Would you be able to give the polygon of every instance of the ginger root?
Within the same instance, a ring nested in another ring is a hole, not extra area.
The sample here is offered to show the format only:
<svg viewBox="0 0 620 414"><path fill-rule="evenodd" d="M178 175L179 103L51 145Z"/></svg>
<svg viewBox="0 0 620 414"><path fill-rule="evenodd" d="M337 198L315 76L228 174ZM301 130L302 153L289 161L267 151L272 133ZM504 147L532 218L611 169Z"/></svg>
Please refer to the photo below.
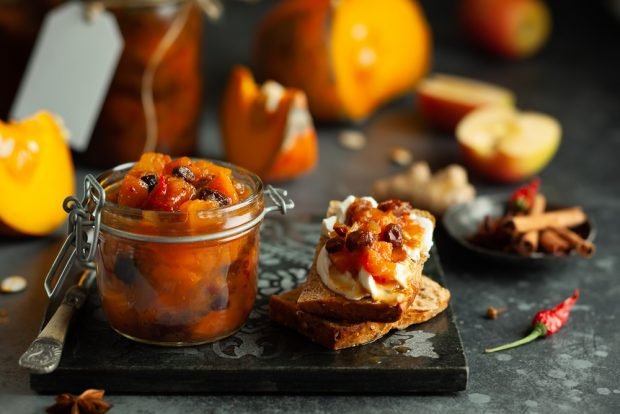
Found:
<svg viewBox="0 0 620 414"><path fill-rule="evenodd" d="M394 198L411 202L417 208L426 209L436 214L441 214L451 206L472 200L475 196L475 188L469 183L467 173L462 166L455 164L450 165L432 174L429 165L425 162L416 162L407 171L375 182L372 191L373 196L379 200L384 200Z"/></svg>

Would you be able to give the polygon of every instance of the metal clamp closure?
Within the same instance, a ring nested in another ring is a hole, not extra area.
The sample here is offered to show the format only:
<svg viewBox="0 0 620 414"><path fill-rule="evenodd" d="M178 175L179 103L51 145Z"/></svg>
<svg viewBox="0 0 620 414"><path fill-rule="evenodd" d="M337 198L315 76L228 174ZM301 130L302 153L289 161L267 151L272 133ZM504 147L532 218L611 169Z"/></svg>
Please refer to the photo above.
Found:
<svg viewBox="0 0 620 414"><path fill-rule="evenodd" d="M69 214L68 225L68 234L59 252L45 278L44 286L48 297L52 297L69 273L76 262L85 269L94 269L94 261L101 222L101 211L105 202L105 191L94 176L89 174L84 179L84 197L82 201L73 196L65 198L62 208Z"/></svg>
<svg viewBox="0 0 620 414"><path fill-rule="evenodd" d="M288 194L286 190L267 185L264 194L268 196L271 200L274 205L272 206L267 206L265 209L264 214L277 210L279 210L283 215L286 214L289 209L293 209L295 205L293 200L289 198L285 198Z"/></svg>

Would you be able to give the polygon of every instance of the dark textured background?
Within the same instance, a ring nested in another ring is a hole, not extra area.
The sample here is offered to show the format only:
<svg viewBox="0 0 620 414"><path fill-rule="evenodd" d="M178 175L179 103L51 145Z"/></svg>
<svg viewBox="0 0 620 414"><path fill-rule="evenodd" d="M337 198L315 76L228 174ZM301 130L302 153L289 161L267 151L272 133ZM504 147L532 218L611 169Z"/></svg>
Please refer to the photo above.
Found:
<svg viewBox="0 0 620 414"><path fill-rule="evenodd" d="M501 84L515 91L519 107L547 112L558 118L563 128L563 140L558 154L542 174L543 190L551 200L582 204L598 227L598 252L592 260L574 260L555 267L527 269L507 268L482 262L461 252L440 230L437 240L470 368L469 390L454 395L398 396L274 396L252 395L202 396L111 396L116 412L169 413L200 411L205 412L415 412L620 412L620 335L618 328L620 288L618 283L620 234L620 193L618 157L620 153L620 22L613 19L603 1L553 1L554 33L544 52L531 59L514 63L499 62L468 48L456 27L452 0L428 0L423 3L435 35L433 70L470 76ZM452 136L426 129L418 120L411 97L405 97L384 108L364 124L355 126L369 135L369 146L360 152L348 152L339 147L334 139L344 125L320 125L321 160L317 170L308 176L287 185L301 212L321 212L329 199L368 192L372 180L399 171L386 160L390 147L397 145L410 148L416 159L427 159L435 168L460 159ZM15 362L35 335L46 302L40 282L59 241L50 239L0 242L0 276L16 273L29 277L30 289L17 296L0 296L0 306L9 311L9 321L0 326L0 412L38 412L52 401L50 396L34 396L28 386L28 374L18 369ZM207 94L202 131L202 155L220 155L216 111L219 94L232 63L248 62L251 35L258 20L274 1L255 5L227 2L228 12L219 23L210 24L205 35ZM527 331L532 316L539 307L553 305L579 287L583 293L567 327L553 337L503 354L482 355L483 348L520 337ZM488 305L506 306L509 311L495 322L482 317ZM510 187L492 186L473 179L481 194L509 191Z"/></svg>

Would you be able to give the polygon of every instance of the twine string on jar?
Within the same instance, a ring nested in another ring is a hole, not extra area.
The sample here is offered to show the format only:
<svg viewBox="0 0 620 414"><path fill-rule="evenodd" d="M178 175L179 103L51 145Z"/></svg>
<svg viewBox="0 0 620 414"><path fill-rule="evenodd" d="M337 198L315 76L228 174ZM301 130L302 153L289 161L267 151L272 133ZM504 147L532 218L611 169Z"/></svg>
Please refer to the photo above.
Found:
<svg viewBox="0 0 620 414"><path fill-rule="evenodd" d="M146 125L146 138L143 153L156 151L158 138L158 129L156 108L153 93L153 87L156 70L163 59L166 53L174 43L180 34L188 19L193 5L189 1L177 15L172 24L160 41L148 62L142 78L142 85L141 96Z"/></svg>

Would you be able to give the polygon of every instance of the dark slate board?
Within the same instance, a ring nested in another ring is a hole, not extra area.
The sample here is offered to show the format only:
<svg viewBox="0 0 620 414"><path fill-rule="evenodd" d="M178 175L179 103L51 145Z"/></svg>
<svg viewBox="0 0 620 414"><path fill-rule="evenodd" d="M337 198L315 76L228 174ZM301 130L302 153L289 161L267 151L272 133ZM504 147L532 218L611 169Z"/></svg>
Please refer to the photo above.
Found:
<svg viewBox="0 0 620 414"><path fill-rule="evenodd" d="M273 324L268 319L268 298L272 294L291 289L303 280L312 260L320 226L318 218L295 216L295 220L275 218L266 220L262 231L259 291L255 309L244 327L233 336L213 344L183 348L162 348L135 343L115 333L108 325L100 309L96 295L92 295L87 306L80 312L70 330L60 366L53 374L30 376L33 390L44 393L80 392L88 388L104 389L109 393L199 393L222 392L246 393L253 392L278 393L382 393L451 392L466 389L468 370L460 337L450 308L429 322L390 334L375 342L361 347L336 351L330 351L312 343L297 333ZM425 274L445 284L436 249L425 266Z"/></svg>

